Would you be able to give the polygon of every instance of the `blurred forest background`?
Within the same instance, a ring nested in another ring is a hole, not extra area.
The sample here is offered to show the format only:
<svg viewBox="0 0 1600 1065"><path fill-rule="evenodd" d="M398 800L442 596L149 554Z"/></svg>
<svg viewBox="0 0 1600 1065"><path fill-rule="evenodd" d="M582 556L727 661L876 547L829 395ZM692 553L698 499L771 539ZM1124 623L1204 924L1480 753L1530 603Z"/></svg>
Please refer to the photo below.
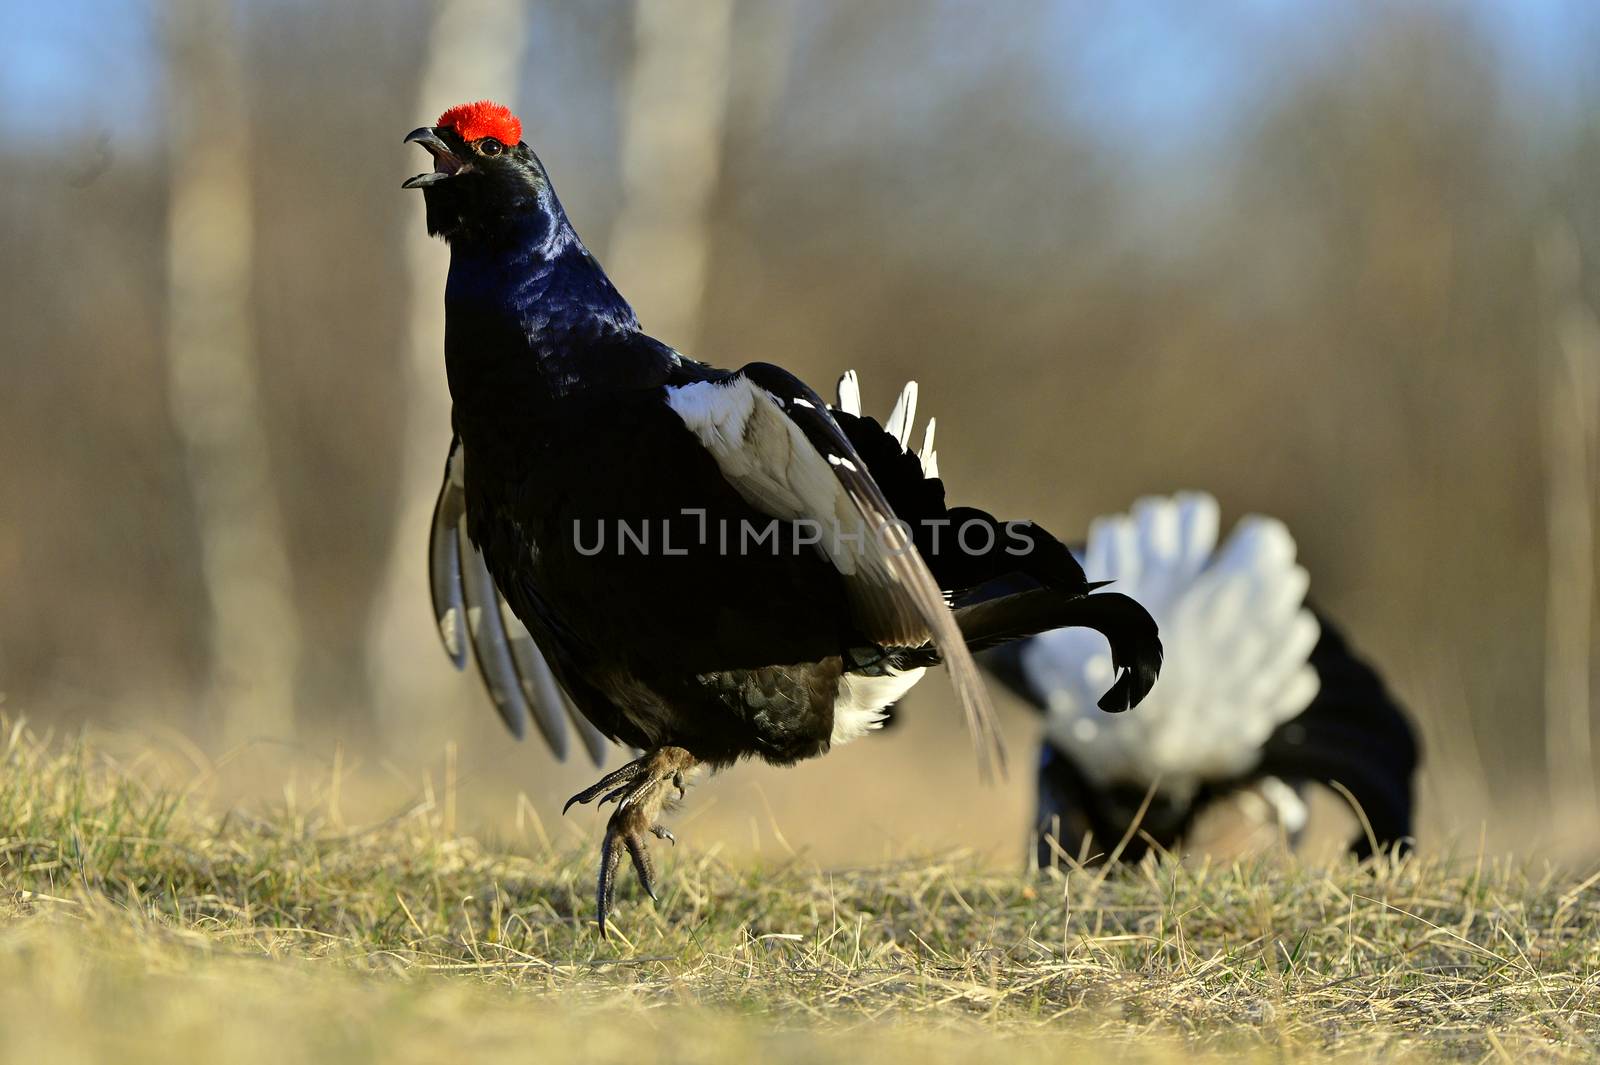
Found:
<svg viewBox="0 0 1600 1065"><path fill-rule="evenodd" d="M714 364L774 360L827 391L840 369L857 367L877 408L910 376L940 423L941 469L960 499L1080 537L1090 518L1151 492L1207 488L1233 517L1255 510L1281 516L1297 535L1316 598L1384 669L1424 731L1423 844L1595 853L1596 470L1600 468L1600 8L1578 0L1392 2L877 3L723 0L559 3L60 0L12 6L0 88L0 313L7 334L0 355L0 709L40 726L96 725L212 758L233 790L338 763L386 802L428 777L491 823L556 816L556 802L595 774L504 736L474 675L454 674L437 644L425 593L422 544L447 440L441 308L445 248L424 238L421 198L398 185L428 164L401 136L453 103L492 95L514 106L580 230L654 333ZM1015 769L1006 787L981 790L944 686L930 682L908 702L903 727L791 771L742 766L701 787L675 825L697 842L869 858L917 841L968 844L1007 862L1020 856L1034 723L1007 703Z"/></svg>

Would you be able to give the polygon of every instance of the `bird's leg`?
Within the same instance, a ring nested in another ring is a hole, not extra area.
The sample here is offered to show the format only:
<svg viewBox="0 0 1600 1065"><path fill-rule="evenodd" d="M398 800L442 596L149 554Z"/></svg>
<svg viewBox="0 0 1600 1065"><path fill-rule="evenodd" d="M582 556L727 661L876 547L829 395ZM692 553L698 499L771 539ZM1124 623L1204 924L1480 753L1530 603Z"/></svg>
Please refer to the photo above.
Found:
<svg viewBox="0 0 1600 1065"><path fill-rule="evenodd" d="M644 889L655 900L653 863L645 844L645 832L675 843L672 833L654 822L665 805L685 795L684 774L696 764L695 758L684 748L666 746L649 751L571 798L562 812L575 803L584 804L599 798L600 803L616 800L617 808L609 820L603 844L597 888L597 920L602 936L607 934L607 918L613 901L616 873L625 850Z"/></svg>

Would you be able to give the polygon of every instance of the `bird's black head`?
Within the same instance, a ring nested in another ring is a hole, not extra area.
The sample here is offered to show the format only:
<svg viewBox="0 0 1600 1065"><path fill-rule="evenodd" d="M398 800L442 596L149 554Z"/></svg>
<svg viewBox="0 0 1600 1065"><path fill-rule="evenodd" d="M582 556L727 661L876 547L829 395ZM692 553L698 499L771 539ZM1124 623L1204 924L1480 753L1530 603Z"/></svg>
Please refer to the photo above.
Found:
<svg viewBox="0 0 1600 1065"><path fill-rule="evenodd" d="M450 241L471 240L527 239L529 227L550 229L562 223L547 175L536 155L521 140L521 122L505 107L488 100L452 107L441 115L436 125L413 130L404 140L424 147L433 157L435 169L406 180L402 187L423 189L429 233Z"/></svg>

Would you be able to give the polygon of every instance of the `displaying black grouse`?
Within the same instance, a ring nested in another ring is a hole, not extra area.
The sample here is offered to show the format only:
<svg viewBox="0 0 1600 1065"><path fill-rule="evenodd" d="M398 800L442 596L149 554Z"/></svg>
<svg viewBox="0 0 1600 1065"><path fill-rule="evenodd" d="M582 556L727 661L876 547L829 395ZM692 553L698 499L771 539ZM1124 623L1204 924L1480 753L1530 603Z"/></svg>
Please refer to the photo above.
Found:
<svg viewBox="0 0 1600 1065"><path fill-rule="evenodd" d="M696 362L649 336L574 231L537 156L521 141L520 122L503 106L481 102L457 107L404 138L430 151L436 168L403 183L424 190L428 229L450 244L445 355L455 429L432 552L441 629L458 661L465 655L464 614L503 717L518 732L532 710L545 733L565 737L565 700L595 733L645 752L568 802L616 801L603 846L596 901L603 932L623 851L654 897L645 833L671 838L655 819L691 769L754 756L781 765L819 755L874 726L927 667L942 661L949 671L983 762L1002 757L991 710L969 650L1064 625L1086 625L1106 635L1115 672L1098 704L1110 712L1135 706L1154 683L1162 657L1156 627L1146 612L1126 596L1092 592L1071 552L1040 527L944 504L942 484L924 478L917 458L873 420L833 411L808 387L779 367L756 363L732 373ZM1030 589L994 599L980 589L1019 571ZM527 642L503 629L499 596L526 628Z"/></svg>
<svg viewBox="0 0 1600 1065"><path fill-rule="evenodd" d="M1082 555L1088 577L1114 581L1158 618L1166 652L1161 684L1137 715L1115 720L1093 711L1090 694L1110 667L1102 647L1072 631L1052 632L998 649L984 659L991 671L1044 712L1045 733L1037 775L1036 839L1039 864L1103 859L1113 852L1135 862L1152 846L1176 852L1204 813L1220 801L1245 798L1257 821L1294 845L1308 828L1308 788L1319 784L1339 793L1357 816L1349 847L1357 856L1410 845L1418 742L1406 715L1375 671L1355 653L1328 619L1305 604L1310 577L1296 561L1296 543L1283 523L1262 516L1246 516L1219 547L1219 507L1208 494L1140 499L1129 514L1096 519Z"/></svg>

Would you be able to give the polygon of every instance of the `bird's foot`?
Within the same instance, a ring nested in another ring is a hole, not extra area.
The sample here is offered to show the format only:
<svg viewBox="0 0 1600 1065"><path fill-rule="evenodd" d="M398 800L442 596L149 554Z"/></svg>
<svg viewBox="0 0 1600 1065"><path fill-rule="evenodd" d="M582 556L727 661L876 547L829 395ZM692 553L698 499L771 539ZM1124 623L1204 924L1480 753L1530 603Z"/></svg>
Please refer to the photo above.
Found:
<svg viewBox="0 0 1600 1065"><path fill-rule="evenodd" d="M672 832L654 822L667 803L685 795L684 774L697 763L692 754L681 748L668 746L648 752L569 799L562 812L576 804L617 802L617 808L609 820L603 844L597 888L597 921L602 936L607 935L607 921L614 895L616 875L624 850L628 854L643 889L656 900L654 867L644 841L646 832L675 844Z"/></svg>

